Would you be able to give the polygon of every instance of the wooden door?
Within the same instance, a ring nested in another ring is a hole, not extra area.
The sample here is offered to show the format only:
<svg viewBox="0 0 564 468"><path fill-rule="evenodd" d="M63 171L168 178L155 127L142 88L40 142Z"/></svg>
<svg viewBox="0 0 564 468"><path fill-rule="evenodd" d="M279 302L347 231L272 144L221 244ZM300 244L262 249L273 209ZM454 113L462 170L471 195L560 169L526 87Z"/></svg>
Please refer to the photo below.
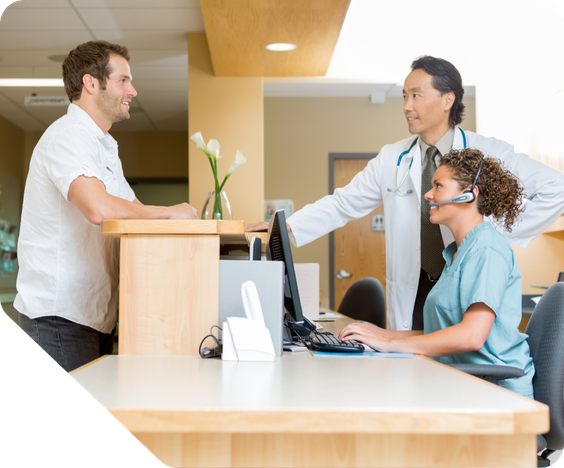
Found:
<svg viewBox="0 0 564 468"><path fill-rule="evenodd" d="M346 291L355 281L365 277L375 277L381 282L385 289L386 268L385 261L385 236L384 231L371 231L371 218L373 214L383 214L383 204L376 209L363 218L348 223L343 227L336 230L332 233L333 240L331 244L334 250L329 254L334 258L331 263L333 267L331 272L332 276L331 282L332 287L331 308L337 310ZM374 154L353 158L354 154L342 159L337 155L332 159L333 167L333 188L343 187L349 183L357 173L364 169ZM352 276L339 280L336 275L339 270L344 270Z"/></svg>

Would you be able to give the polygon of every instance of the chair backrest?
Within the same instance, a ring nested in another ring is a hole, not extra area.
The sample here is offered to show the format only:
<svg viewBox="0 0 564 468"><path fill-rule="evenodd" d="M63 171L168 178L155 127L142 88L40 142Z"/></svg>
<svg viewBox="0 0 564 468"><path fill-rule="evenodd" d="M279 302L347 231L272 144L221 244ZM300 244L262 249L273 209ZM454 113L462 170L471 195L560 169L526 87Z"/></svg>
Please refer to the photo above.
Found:
<svg viewBox="0 0 564 468"><path fill-rule="evenodd" d="M547 442L548 448L552 450L561 450L564 446L564 283L556 283L545 292L535 308L525 331L529 336L529 345L535 368L535 374L533 380L535 399L549 406L550 410L550 431L544 436Z"/></svg>
<svg viewBox="0 0 564 468"><path fill-rule="evenodd" d="M380 281L375 278L367 277L359 280L349 287L343 298L337 311L356 320L366 321L374 324L384 329L386 325L385 301L384 290Z"/></svg>

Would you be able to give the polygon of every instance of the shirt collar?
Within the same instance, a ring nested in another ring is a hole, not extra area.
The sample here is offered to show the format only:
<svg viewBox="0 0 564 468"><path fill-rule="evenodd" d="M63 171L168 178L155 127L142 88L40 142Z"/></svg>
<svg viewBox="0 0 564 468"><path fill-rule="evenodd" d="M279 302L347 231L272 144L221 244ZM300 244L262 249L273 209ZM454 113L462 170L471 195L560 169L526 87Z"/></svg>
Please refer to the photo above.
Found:
<svg viewBox="0 0 564 468"><path fill-rule="evenodd" d="M463 240L460 246L460 249L457 249L456 242L453 242L446 247L443 252L443 257L449 267L452 263L452 259L457 250L461 250L462 251L465 247L476 234L484 229L492 228L491 223L487 221L483 221L483 222L474 227L466 236Z"/></svg>
<svg viewBox="0 0 564 468"><path fill-rule="evenodd" d="M105 134L98 126L86 111L85 111L76 104L71 103L68 109L67 114L74 116L76 118L83 124L99 139L103 139L109 134Z"/></svg>
<svg viewBox="0 0 564 468"><path fill-rule="evenodd" d="M439 151L441 157L451 151L453 145L454 137L454 127L449 127L448 131L443 135L435 145L435 146ZM422 138L419 138L419 142L421 150L423 157L426 157L426 152L429 147L423 140Z"/></svg>

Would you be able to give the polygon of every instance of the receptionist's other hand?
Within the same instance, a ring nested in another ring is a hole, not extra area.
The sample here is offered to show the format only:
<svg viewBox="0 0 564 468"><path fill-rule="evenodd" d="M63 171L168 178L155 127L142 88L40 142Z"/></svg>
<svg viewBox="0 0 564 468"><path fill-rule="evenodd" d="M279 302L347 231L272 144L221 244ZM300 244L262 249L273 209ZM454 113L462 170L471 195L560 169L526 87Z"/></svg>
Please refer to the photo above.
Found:
<svg viewBox="0 0 564 468"><path fill-rule="evenodd" d="M340 332L339 339L344 341L349 340L354 340L365 344L379 351L387 352L390 339L382 335L386 331L372 324L364 322L357 322L348 325Z"/></svg>

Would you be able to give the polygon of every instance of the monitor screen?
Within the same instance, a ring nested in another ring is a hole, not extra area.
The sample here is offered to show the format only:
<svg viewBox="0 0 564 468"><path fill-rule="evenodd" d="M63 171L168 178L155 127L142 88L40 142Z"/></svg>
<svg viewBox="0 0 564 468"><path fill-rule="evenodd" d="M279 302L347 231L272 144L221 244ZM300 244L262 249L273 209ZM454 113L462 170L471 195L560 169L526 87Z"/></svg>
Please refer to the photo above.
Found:
<svg viewBox="0 0 564 468"><path fill-rule="evenodd" d="M295 322L302 323L304 320L298 289L287 228L286 223L284 210L277 210L269 223L268 234L266 244L266 254L267 260L278 261L284 262L285 268L284 301L284 305L287 310Z"/></svg>

